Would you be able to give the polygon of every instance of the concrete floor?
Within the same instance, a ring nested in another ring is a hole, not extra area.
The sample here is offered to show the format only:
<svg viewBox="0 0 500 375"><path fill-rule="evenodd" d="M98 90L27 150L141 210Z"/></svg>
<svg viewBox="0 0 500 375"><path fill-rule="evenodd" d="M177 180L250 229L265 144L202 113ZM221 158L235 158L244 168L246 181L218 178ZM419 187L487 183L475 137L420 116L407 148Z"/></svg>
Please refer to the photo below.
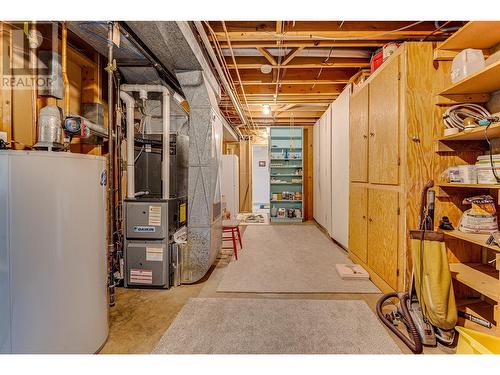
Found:
<svg viewBox="0 0 500 375"><path fill-rule="evenodd" d="M225 268L231 260L231 254L222 253L204 279L194 285L185 285L169 290L130 289L118 288L116 298L117 304L110 311L110 330L108 340L99 353L104 354L147 354L151 352L189 298L201 297L206 298L256 298L279 299L298 299L337 300L341 299L364 300L375 313L375 305L381 294L345 294L323 293L292 294L284 293L275 294L269 293L217 293L216 289L223 275ZM425 353L443 354L455 352L454 350L439 346L435 348L425 348ZM407 347L393 334L389 332L404 353L411 353ZM310 222L303 225L315 225Z"/></svg>

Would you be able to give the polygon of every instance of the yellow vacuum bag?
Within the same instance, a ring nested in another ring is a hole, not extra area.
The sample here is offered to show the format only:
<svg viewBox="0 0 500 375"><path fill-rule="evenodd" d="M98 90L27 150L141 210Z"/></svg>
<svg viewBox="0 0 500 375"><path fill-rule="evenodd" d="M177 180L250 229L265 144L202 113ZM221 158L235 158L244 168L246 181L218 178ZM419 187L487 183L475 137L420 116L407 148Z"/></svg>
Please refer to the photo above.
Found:
<svg viewBox="0 0 500 375"><path fill-rule="evenodd" d="M411 231L410 242L413 263L414 281L415 288L424 316L428 319L431 324L444 330L449 330L454 328L457 322L457 310L445 244L441 239L443 235L432 231L426 232L424 240L422 240L422 231Z"/></svg>

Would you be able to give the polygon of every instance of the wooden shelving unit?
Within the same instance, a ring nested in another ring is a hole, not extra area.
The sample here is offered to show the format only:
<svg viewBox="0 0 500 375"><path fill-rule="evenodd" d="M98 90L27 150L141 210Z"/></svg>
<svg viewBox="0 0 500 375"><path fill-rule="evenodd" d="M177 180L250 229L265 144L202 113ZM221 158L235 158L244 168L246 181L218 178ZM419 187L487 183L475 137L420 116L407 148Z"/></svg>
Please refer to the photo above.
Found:
<svg viewBox="0 0 500 375"><path fill-rule="evenodd" d="M500 189L500 184L497 185L493 184L471 184L451 183L441 183L436 185L437 186L442 188L446 188L467 189Z"/></svg>
<svg viewBox="0 0 500 375"><path fill-rule="evenodd" d="M499 278L500 260L500 247L486 244L489 234L464 233L458 230L452 231L444 231L450 262L451 277L458 283L455 288L458 308L473 315L481 317L491 322L499 322L491 329L486 329L468 321L460 320L459 324L500 336L500 317L497 305L500 299L500 282ZM489 55L491 49L500 42L500 22L478 22L468 23L447 40L440 44L434 52L434 59L440 61L450 61L462 50L468 48L482 49L485 56ZM439 96L449 99L448 104L479 101L474 99L481 98L480 102L487 101L491 93L500 89L500 62L495 62L457 83L450 85L440 92ZM438 147L435 152L445 151L452 154L443 155L440 164L443 168L465 161L472 164L478 156L485 151L485 127L479 127L473 130L437 138ZM438 214L449 216L454 224L458 226L458 220L467 206L462 205L463 198L475 194L487 193L499 195L500 185L441 183L437 185L443 194L438 194ZM500 124L493 124L488 129L488 139L500 138ZM469 297L476 297L472 301Z"/></svg>
<svg viewBox="0 0 500 375"><path fill-rule="evenodd" d="M499 288L498 271L493 268L493 267L479 263L450 263L450 269L453 278L474 290L491 299L498 302L499 298Z"/></svg>
<svg viewBox="0 0 500 375"><path fill-rule="evenodd" d="M499 61L487 66L478 72L452 85L440 93L441 96L469 94L481 94L494 92L500 89L500 85L497 78L500 74L500 61Z"/></svg>
<svg viewBox="0 0 500 375"><path fill-rule="evenodd" d="M500 247L495 245L487 245L486 242L489 236L488 234L483 234L465 233L458 230L454 230L450 231L443 231L445 235L450 237L468 242L482 247L487 248L496 252L500 252Z"/></svg>
<svg viewBox="0 0 500 375"><path fill-rule="evenodd" d="M469 131L463 131L453 135L445 136L439 138L438 141L472 141L485 140L485 127L478 127L474 129ZM488 138L493 139L491 138L496 138L500 137L500 123L496 123L498 124L493 124L488 128L487 132Z"/></svg>
<svg viewBox="0 0 500 375"><path fill-rule="evenodd" d="M271 163L270 168L270 173L271 177L270 190L271 222L287 223L294 223L303 221L304 213L304 207L302 199L273 199L274 194L278 195L286 193L297 194L302 198L304 193L303 186L303 129L300 127L273 127L270 129L269 144L269 150ZM284 208L287 212L290 208L295 213L301 212L299 217L280 217L272 215L274 210ZM301 182L294 182L293 179L301 179Z"/></svg>

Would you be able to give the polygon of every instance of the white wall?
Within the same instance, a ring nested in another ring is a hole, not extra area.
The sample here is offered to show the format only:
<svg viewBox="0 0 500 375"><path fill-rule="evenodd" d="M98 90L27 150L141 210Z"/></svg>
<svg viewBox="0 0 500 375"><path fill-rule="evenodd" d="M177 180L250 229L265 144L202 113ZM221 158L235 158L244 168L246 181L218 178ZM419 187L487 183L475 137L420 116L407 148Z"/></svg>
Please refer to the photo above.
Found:
<svg viewBox="0 0 500 375"><path fill-rule="evenodd" d="M252 145L253 152L252 169L252 195L253 205L260 204L270 204L270 184L269 161L269 154L267 145ZM265 167L259 166L259 161L265 161Z"/></svg>
<svg viewBox="0 0 500 375"><path fill-rule="evenodd" d="M347 249L348 241L348 226L349 204L349 166L348 162L349 158L349 103L351 90L349 85L332 104L331 112L332 120L331 147L332 145L331 162L331 198L331 210L332 214L330 236Z"/></svg>

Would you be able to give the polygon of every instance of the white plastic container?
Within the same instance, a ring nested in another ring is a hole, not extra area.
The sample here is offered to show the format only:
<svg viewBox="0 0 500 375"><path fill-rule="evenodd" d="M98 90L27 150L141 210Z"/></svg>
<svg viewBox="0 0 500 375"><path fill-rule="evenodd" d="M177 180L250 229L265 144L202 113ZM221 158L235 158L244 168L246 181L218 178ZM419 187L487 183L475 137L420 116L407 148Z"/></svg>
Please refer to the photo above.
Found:
<svg viewBox="0 0 500 375"><path fill-rule="evenodd" d="M468 48L464 50L457 54L453 60L452 64L451 73L451 79L452 83L458 82L480 70L485 67L485 61L484 56L481 50Z"/></svg>
<svg viewBox="0 0 500 375"><path fill-rule="evenodd" d="M449 182L452 183L473 184L477 184L477 174L475 165L462 165L454 167L450 167L448 171L449 177Z"/></svg>
<svg viewBox="0 0 500 375"><path fill-rule="evenodd" d="M476 165L478 183L481 184L498 184L498 183L493 173L491 165L490 156L488 155L484 155L478 157ZM496 174L500 177L500 155L493 155L493 165L495 169Z"/></svg>

